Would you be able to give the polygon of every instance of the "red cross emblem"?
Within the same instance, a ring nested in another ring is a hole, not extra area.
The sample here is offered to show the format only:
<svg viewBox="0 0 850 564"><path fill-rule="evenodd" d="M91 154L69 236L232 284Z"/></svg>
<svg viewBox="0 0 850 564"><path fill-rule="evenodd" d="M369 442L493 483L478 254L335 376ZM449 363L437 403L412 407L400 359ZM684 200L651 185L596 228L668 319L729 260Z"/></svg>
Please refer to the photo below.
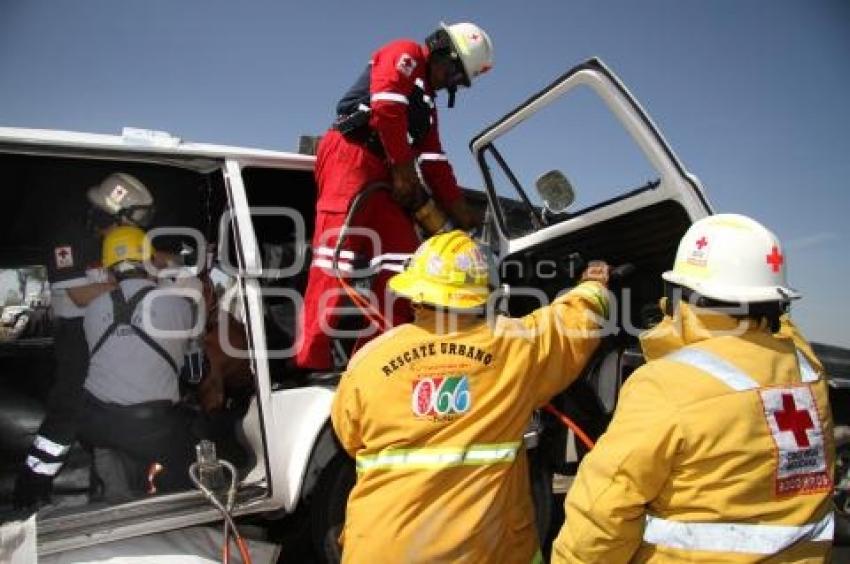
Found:
<svg viewBox="0 0 850 564"><path fill-rule="evenodd" d="M73 253L70 246L63 246L54 248L54 254L56 266L58 268L67 268L73 266Z"/></svg>
<svg viewBox="0 0 850 564"><path fill-rule="evenodd" d="M708 243L707 239L703 236L696 243L697 249L701 250L708 245Z"/></svg>
<svg viewBox="0 0 850 564"><path fill-rule="evenodd" d="M406 76L410 77L412 73L416 67L416 62L411 55L404 53L400 56L396 66L397 70Z"/></svg>
<svg viewBox="0 0 850 564"><path fill-rule="evenodd" d="M783 394L782 399L783 409L774 413L778 429L782 431L792 431L798 447L806 447L810 446L809 438L805 430L815 428L814 424L808 411L806 410L798 411L793 394Z"/></svg>
<svg viewBox="0 0 850 564"><path fill-rule="evenodd" d="M771 266L773 273L778 273L782 264L784 263L784 257L779 251L778 247L775 244L772 249L772 253L766 256L766 261Z"/></svg>

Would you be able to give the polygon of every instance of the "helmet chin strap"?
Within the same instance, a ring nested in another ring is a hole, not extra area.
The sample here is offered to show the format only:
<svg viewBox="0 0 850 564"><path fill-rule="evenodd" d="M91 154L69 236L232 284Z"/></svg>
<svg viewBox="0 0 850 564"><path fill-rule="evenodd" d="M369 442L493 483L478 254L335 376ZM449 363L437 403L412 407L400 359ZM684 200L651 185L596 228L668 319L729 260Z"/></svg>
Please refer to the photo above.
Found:
<svg viewBox="0 0 850 564"><path fill-rule="evenodd" d="M457 85L447 86L448 96L448 108L453 108L455 104L455 98L457 90Z"/></svg>

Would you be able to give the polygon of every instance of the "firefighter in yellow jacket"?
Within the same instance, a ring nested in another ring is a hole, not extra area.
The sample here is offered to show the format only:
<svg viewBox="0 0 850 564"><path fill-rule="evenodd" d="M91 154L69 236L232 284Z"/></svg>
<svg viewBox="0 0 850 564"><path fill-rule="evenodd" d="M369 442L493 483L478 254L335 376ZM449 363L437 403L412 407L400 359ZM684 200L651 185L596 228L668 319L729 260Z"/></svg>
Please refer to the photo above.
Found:
<svg viewBox="0 0 850 564"><path fill-rule="evenodd" d="M368 344L353 357L337 391L332 408L332 424L342 444L356 462L358 479L348 501L343 540L343 562L513 562L529 564L539 557L523 437L535 409L575 380L598 344L597 329L607 309L607 264L593 263L577 287L524 318L497 317L491 324L481 314L488 299L488 266L482 252L466 234L456 231L433 237L422 244L406 270L389 281L390 289L414 302L415 322L397 327Z"/></svg>
<svg viewBox="0 0 850 564"><path fill-rule="evenodd" d="M553 546L553 563L693 562L824 562L829 555L833 528L831 496L834 454L833 430L825 380L820 364L785 313L789 300L800 296L786 286L783 249L773 233L748 217L729 214L708 217L695 223L681 240L673 270L662 275L667 284L664 321L640 338L648 363L633 374L624 386L612 424L583 462L566 501L566 522Z"/></svg>

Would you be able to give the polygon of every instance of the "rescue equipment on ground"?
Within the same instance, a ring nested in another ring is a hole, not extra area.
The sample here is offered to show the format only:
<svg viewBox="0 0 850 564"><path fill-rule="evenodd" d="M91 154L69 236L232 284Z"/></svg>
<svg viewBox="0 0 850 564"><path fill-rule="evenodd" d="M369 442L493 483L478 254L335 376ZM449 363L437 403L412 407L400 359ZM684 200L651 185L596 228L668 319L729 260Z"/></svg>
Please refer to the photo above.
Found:
<svg viewBox="0 0 850 564"><path fill-rule="evenodd" d="M222 549L222 564L230 564L230 537L232 533L243 564L251 564L251 559L247 544L241 535L233 519L232 514L236 500L238 474L236 468L228 461L217 458L215 444L208 440L202 440L196 446L196 461L189 467L189 476L193 483L222 515L224 519L224 539ZM224 475L225 469L230 475L230 481L228 485Z"/></svg>

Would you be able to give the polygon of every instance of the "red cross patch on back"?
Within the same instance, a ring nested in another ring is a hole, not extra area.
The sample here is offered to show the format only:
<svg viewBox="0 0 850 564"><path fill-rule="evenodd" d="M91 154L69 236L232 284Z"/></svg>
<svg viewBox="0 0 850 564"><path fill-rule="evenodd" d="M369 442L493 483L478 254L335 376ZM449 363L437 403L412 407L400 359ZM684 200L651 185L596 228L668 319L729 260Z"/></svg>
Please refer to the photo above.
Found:
<svg viewBox="0 0 850 564"><path fill-rule="evenodd" d="M775 480L775 494L781 496L821 492L831 490L832 482L827 468L823 432L813 394L807 385L789 388L768 388L759 391L767 423L776 447L777 465Z"/></svg>

